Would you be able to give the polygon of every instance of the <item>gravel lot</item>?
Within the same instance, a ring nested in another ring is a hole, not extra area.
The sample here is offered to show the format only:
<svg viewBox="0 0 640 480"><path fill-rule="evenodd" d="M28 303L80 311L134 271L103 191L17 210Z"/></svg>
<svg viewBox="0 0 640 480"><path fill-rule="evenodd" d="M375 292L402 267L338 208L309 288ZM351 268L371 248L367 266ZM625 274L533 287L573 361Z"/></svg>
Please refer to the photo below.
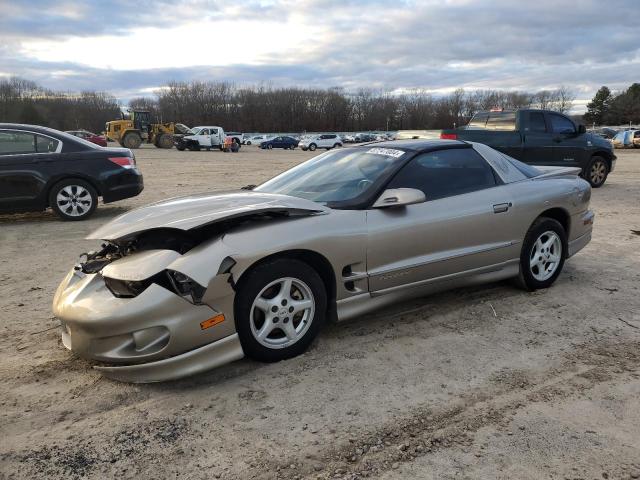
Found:
<svg viewBox="0 0 640 480"><path fill-rule="evenodd" d="M617 168L603 188L593 191L592 206L597 214L593 242L569 262L553 288L528 294L503 283L445 293L398 305L356 320L328 326L308 353L292 360L267 365L245 360L181 381L151 385L128 385L104 379L62 347L50 305L56 286L81 253L97 245L82 238L91 230L130 208L172 196L257 183L314 155L299 151L262 151L246 146L240 153L163 151L150 147L137 151L147 187L139 197L99 208L92 220L76 223L61 222L51 213L0 216L0 405L0 478L174 478L189 479L400 478L608 479L640 478L640 151L619 151Z"/></svg>

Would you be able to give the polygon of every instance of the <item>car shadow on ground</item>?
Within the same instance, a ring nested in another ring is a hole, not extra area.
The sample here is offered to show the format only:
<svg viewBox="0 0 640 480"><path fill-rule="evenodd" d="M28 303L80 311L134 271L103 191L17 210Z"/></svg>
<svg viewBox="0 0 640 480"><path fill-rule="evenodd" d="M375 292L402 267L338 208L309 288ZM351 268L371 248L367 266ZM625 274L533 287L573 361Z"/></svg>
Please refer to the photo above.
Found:
<svg viewBox="0 0 640 480"><path fill-rule="evenodd" d="M315 362L319 356L336 354L336 342L342 343L352 337L370 335L376 337L387 332L391 326L421 322L433 323L434 330L433 335L437 334L436 329L447 329L464 330L465 326L472 328L471 324L465 325L465 320L456 321L454 327L440 320L449 313L470 308L475 305L481 305L486 311L486 317L495 321L500 320L492 304L516 296L536 295L536 293L527 292L515 287L511 281L507 280L478 286L465 287L403 301L384 307L373 313L360 316L356 318L340 322L331 322L325 325L323 329L307 351L300 356L282 362ZM270 364L256 361L246 358L183 379L139 385L149 392L161 392L174 391L178 393L187 390L195 391L212 387L219 387L222 383L245 376L254 374L264 368L268 368Z"/></svg>

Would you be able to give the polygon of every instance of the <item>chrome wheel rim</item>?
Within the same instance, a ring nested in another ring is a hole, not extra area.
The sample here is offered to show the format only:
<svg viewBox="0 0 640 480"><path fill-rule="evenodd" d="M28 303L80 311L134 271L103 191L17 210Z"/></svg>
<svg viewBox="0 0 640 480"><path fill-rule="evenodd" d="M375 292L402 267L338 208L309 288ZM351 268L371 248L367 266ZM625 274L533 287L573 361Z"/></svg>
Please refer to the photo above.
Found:
<svg viewBox="0 0 640 480"><path fill-rule="evenodd" d="M68 185L61 189L56 196L56 203L60 211L69 216L76 217L84 215L91 209L93 201L90 192L82 186L78 185Z"/></svg>
<svg viewBox="0 0 640 480"><path fill-rule="evenodd" d="M256 341L267 348L278 349L289 347L301 339L307 332L313 320L315 311L315 299L309 286L301 280L290 277L286 277L275 280L263 288L253 301L250 313L250 323L251 331Z"/></svg>
<svg viewBox="0 0 640 480"><path fill-rule="evenodd" d="M534 278L539 281L544 281L552 277L558 268L562 257L562 243L557 233L553 231L547 231L538 237L531 250L530 255L530 271Z"/></svg>
<svg viewBox="0 0 640 480"><path fill-rule="evenodd" d="M603 182L605 178L606 172L606 167L603 161L597 161L591 166L590 175L593 184L599 184Z"/></svg>

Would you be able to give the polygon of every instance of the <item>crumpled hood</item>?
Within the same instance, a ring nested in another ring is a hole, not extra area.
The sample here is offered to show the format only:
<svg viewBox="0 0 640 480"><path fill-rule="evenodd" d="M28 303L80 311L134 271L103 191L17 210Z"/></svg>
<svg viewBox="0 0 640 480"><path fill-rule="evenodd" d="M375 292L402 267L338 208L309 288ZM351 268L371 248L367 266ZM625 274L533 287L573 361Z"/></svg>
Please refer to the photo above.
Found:
<svg viewBox="0 0 640 480"><path fill-rule="evenodd" d="M330 212L328 208L309 200L283 195L249 191L237 191L231 192L199 195L173 198L133 210L117 217L88 235L86 239L115 240L136 233L155 228L171 228L186 230L212 223L233 218L271 212L276 213L285 213L296 216Z"/></svg>

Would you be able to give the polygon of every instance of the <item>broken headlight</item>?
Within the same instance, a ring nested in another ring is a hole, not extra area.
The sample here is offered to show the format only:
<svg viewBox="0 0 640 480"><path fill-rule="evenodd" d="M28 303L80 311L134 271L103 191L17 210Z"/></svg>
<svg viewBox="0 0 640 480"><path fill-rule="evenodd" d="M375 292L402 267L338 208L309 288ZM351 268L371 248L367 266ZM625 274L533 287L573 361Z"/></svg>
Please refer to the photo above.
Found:
<svg viewBox="0 0 640 480"><path fill-rule="evenodd" d="M142 281L129 281L114 279L115 278L104 277L104 281L106 286L116 298L132 298L137 296L141 293L153 282L153 278Z"/></svg>
<svg viewBox="0 0 640 480"><path fill-rule="evenodd" d="M188 276L179 272L171 270L165 270L169 280L173 291L184 298L195 304L200 304L206 289Z"/></svg>

